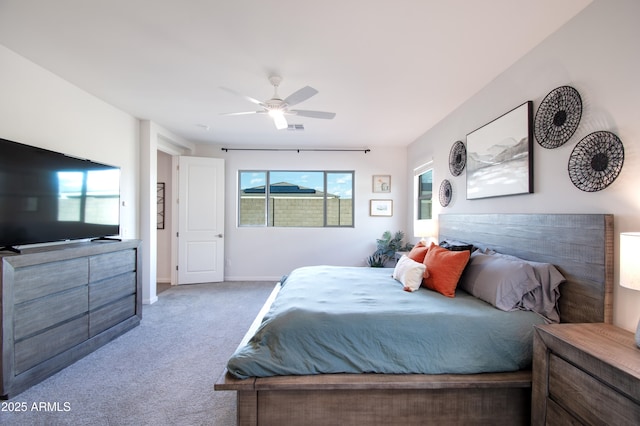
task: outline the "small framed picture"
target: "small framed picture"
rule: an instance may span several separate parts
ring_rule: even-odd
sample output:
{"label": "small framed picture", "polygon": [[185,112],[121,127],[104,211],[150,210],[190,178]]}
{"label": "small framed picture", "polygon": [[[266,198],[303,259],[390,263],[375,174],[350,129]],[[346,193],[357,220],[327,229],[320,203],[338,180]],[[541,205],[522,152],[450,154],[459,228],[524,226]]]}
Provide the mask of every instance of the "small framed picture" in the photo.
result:
{"label": "small framed picture", "polygon": [[389,217],[393,215],[393,200],[389,200],[371,199],[370,202],[370,216],[387,216]]}
{"label": "small framed picture", "polygon": [[391,192],[391,175],[373,175],[373,193],[387,193]]}

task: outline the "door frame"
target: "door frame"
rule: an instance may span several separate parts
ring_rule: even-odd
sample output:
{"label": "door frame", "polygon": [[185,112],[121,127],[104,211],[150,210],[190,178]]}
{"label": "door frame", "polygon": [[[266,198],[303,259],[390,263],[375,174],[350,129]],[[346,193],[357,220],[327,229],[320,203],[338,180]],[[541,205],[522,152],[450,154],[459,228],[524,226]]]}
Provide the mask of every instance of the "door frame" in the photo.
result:
{"label": "door frame", "polygon": [[[136,215],[139,221],[139,228],[135,238],[142,239],[142,259],[141,263],[143,304],[151,304],[157,301],[157,291],[156,287],[157,249],[156,209],[157,203],[157,151],[161,150],[172,155],[195,155],[196,145],[176,135],[148,120],[139,121],[140,129],[140,168],[136,171],[140,184],[138,199],[138,209],[136,209]],[[175,269],[174,264],[171,269]]]}

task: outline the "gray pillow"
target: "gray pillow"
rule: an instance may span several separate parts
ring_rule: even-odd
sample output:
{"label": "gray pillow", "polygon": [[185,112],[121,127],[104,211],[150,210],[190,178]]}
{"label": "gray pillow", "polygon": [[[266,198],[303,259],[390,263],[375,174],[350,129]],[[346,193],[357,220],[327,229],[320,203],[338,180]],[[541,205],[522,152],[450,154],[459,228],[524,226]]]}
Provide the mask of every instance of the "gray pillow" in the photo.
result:
{"label": "gray pillow", "polygon": [[491,304],[497,308],[506,311],[520,309],[524,296],[540,286],[532,266],[525,262],[518,262],[498,256],[488,255],[476,250],[471,256],[460,283],[461,288],[474,296]]}
{"label": "gray pillow", "polygon": [[540,283],[540,287],[533,290],[524,296],[521,305],[523,309],[531,310],[540,314],[550,321],[555,323],[560,322],[560,318],[558,310],[558,300],[560,296],[559,285],[565,281],[564,277],[553,264],[524,260],[515,256],[508,255],[491,251],[485,253],[495,256],[514,261],[525,262],[533,267],[536,279]]}

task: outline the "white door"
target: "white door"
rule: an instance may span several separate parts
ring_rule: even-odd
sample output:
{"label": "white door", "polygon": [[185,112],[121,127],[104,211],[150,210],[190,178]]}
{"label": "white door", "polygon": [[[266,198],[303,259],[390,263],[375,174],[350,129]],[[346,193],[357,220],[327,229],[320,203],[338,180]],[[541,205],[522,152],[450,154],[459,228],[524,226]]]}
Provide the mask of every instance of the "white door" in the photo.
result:
{"label": "white door", "polygon": [[187,284],[224,281],[224,160],[212,158],[180,156],[179,161],[178,177],[179,183],[178,210],[178,284]]}

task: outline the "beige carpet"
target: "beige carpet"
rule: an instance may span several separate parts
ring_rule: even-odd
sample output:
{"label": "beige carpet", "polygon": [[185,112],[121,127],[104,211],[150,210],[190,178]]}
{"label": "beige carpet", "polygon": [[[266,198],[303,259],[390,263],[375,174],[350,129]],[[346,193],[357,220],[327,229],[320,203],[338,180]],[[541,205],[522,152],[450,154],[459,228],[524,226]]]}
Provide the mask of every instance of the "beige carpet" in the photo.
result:
{"label": "beige carpet", "polygon": [[223,371],[227,360],[233,352],[274,287],[274,282],[227,282],[207,284],[174,286],[159,294],[159,301],[151,305],[144,305],[141,325],[41,383],[1,404],[0,425],[102,425],[107,426],[130,425],[234,425],[236,419],[235,392],[214,392],[213,385]]}

